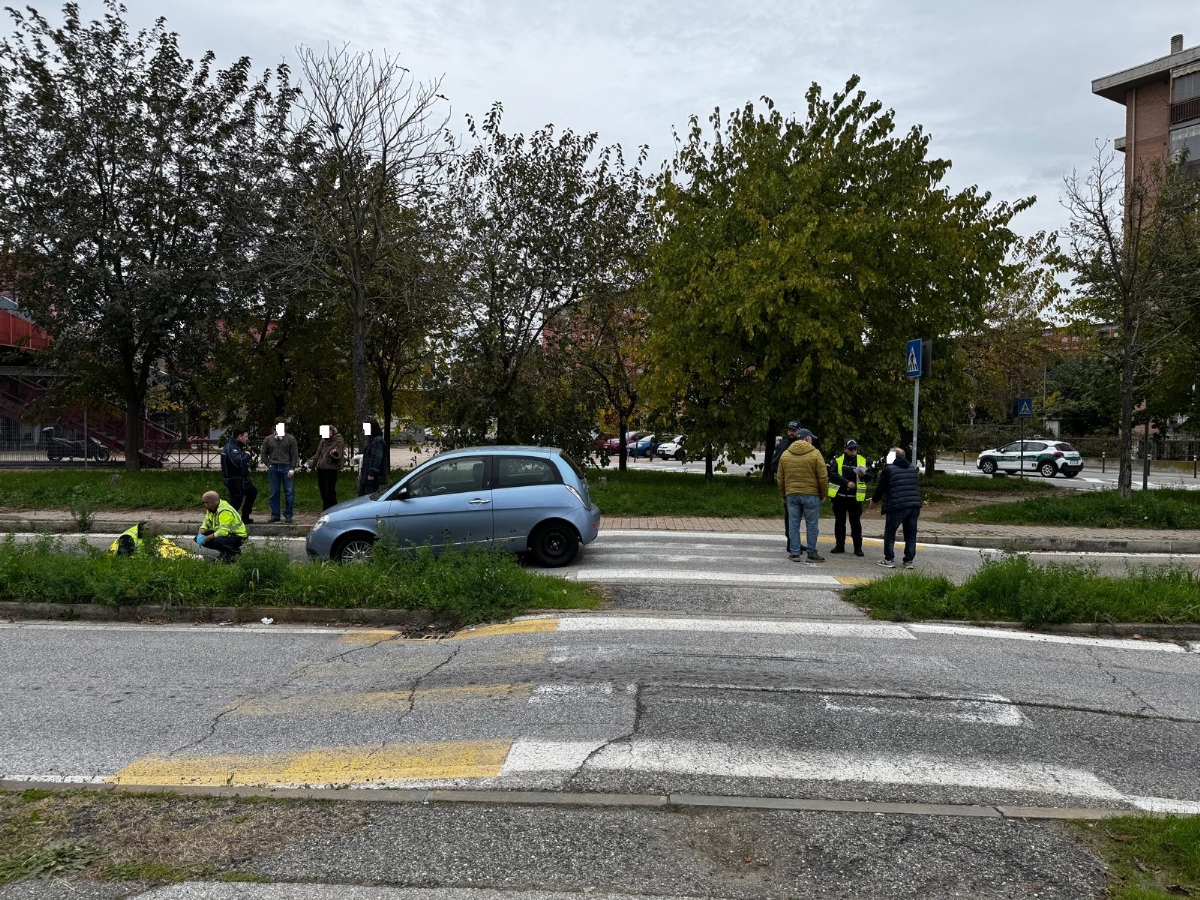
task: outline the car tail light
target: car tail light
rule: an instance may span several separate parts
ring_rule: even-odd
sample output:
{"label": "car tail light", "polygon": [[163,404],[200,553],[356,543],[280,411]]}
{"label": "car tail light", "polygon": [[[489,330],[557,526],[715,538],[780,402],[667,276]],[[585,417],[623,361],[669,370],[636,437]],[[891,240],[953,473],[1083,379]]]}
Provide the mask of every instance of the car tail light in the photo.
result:
{"label": "car tail light", "polygon": [[1056,451],[1052,454],[1056,458],[1061,458],[1065,455],[1060,451]]}
{"label": "car tail light", "polygon": [[580,493],[572,486],[568,485],[564,485],[569,492],[578,500],[581,505],[586,505]]}

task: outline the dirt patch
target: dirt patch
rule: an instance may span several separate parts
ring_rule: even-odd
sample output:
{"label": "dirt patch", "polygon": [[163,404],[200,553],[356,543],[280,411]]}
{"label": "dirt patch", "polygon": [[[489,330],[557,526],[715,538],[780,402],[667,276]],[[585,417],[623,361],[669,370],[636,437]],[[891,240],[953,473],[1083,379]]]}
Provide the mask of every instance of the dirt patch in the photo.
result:
{"label": "dirt patch", "polygon": [[139,794],[81,791],[0,793],[0,879],[0,883],[38,876],[69,875],[86,879],[165,883],[194,878],[255,880],[245,869],[262,854],[278,851],[305,837],[309,832],[329,827],[335,814],[344,828],[347,813],[354,814],[354,808],[332,809],[331,805],[319,802],[188,797],[171,794]]}
{"label": "dirt patch", "polygon": [[1029,493],[997,494],[941,489],[937,490],[923,490],[923,503],[921,511],[921,522],[938,521],[942,516],[965,510],[972,510],[991,505],[1017,502],[1031,498]]}

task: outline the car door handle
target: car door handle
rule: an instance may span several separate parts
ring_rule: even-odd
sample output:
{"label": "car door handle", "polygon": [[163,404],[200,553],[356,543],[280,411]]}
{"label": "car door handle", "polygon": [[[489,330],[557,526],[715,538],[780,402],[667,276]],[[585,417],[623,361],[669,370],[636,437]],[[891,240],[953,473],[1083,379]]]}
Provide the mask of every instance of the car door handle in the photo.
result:
{"label": "car door handle", "polygon": [[468,501],[472,505],[481,505],[490,503],[492,501],[489,499],[478,498]]}

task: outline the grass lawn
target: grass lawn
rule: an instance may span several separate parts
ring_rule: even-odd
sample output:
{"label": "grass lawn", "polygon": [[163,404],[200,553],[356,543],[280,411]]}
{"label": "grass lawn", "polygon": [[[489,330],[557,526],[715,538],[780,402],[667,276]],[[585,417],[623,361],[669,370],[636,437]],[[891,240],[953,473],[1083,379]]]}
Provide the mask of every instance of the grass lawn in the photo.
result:
{"label": "grass lawn", "polygon": [[941,520],[948,522],[972,522],[988,524],[1039,525],[1071,527],[1174,529],[1200,529],[1200,492],[1175,489],[1136,491],[1129,500],[1122,499],[1116,491],[1109,491],[1057,493],[1053,496],[1039,496],[1011,503],[1001,503],[945,514]]}
{"label": "grass lawn", "polygon": [[414,552],[394,551],[378,544],[369,562],[361,565],[312,564],[294,563],[280,551],[251,547],[243,551],[235,565],[214,565],[203,559],[161,559],[153,555],[116,558],[85,544],[73,548],[64,541],[47,537],[31,543],[18,543],[11,535],[0,543],[0,601],[74,604],[211,606],[283,606],[337,609],[366,608],[428,611],[448,627],[505,619],[536,609],[590,608],[598,605],[600,593],[593,587],[525,571],[514,556],[503,552],[444,553],[436,558],[428,548]]}
{"label": "grass lawn", "polygon": [[1107,863],[1109,868],[1109,884],[1108,897],[1112,900],[1147,900],[1200,895],[1200,818],[1127,816],[1094,822],[1080,822],[1070,824],[1084,843]]}
{"label": "grass lawn", "polygon": [[712,482],[706,482],[702,474],[631,471],[624,472],[588,469],[588,480],[592,499],[607,516],[688,516],[725,518],[736,517],[763,517],[782,518],[782,498],[774,484],[764,484],[759,477],[740,475],[716,476]]}
{"label": "grass lawn", "polygon": [[972,475],[939,472],[932,476],[922,476],[919,482],[923,491],[960,491],[978,494],[1051,494],[1060,493],[1067,489],[1056,486],[1053,482],[1039,478],[995,477],[984,477]]}
{"label": "grass lawn", "polygon": [[1037,565],[1022,555],[988,561],[960,587],[946,579],[907,572],[852,588],[844,595],[850,601],[869,608],[872,618],[900,621],[939,619],[1015,621],[1031,626],[1066,623],[1125,622],[1200,623],[1200,579],[1187,568],[1143,568],[1121,578],[1097,575],[1093,570],[1077,565]]}

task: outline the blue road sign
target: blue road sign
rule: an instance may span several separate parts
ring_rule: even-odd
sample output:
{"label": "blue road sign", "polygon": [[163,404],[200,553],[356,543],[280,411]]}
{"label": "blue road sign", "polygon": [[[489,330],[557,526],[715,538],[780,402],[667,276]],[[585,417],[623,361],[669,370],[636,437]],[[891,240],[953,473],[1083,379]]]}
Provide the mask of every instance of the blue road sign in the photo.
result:
{"label": "blue road sign", "polygon": [[1032,398],[1019,398],[1017,402],[1017,418],[1033,418]]}
{"label": "blue road sign", "polygon": [[922,373],[922,343],[921,339],[907,341],[906,358],[906,376],[912,378],[919,378]]}

